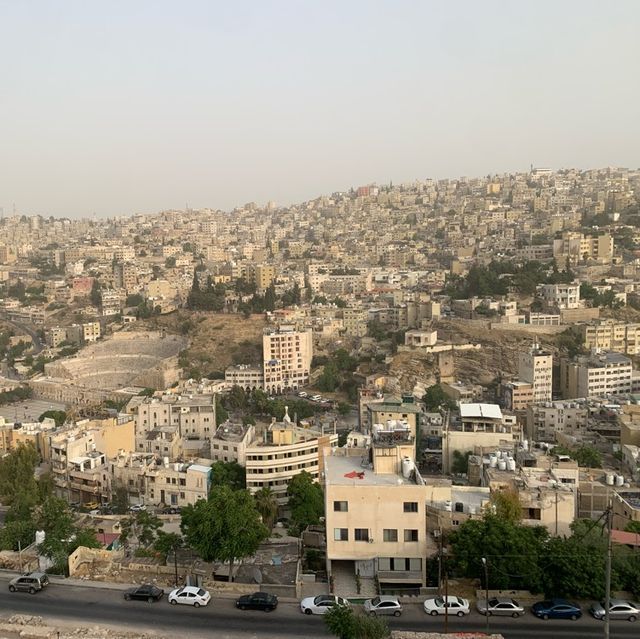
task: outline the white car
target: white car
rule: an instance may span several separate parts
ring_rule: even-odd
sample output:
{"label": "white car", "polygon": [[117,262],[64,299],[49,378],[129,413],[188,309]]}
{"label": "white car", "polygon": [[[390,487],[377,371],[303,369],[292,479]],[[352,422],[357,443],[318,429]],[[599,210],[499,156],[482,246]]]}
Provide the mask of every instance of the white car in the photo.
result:
{"label": "white car", "polygon": [[324,614],[332,607],[336,605],[343,605],[348,606],[349,602],[345,599],[335,595],[327,594],[329,595],[319,595],[315,597],[309,597],[302,600],[300,604],[301,612],[305,614],[316,614],[320,615]]}
{"label": "white car", "polygon": [[146,511],[146,507],[147,508],[145,504],[136,504],[129,507],[129,511],[134,512]]}
{"label": "white car", "polygon": [[197,608],[201,606],[207,606],[211,598],[211,597],[209,592],[196,586],[184,586],[170,592],[168,599],[169,603],[176,605],[177,604],[182,604],[191,605]]}
{"label": "white car", "polygon": [[298,396],[302,398],[305,398],[309,395],[304,391],[299,391],[298,394]]}
{"label": "white car", "polygon": [[319,395],[313,395],[312,397],[311,395],[311,400],[317,402],[318,402],[323,398]]}
{"label": "white car", "polygon": [[437,597],[425,600],[423,606],[426,613],[432,615],[443,615],[447,613],[450,615],[464,616],[470,613],[469,600],[451,595],[447,597]]}

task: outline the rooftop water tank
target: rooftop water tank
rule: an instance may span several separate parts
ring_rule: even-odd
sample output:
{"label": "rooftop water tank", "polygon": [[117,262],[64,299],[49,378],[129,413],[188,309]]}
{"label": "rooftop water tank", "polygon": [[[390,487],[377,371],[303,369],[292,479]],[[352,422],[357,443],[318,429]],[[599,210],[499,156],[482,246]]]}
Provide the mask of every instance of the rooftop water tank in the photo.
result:
{"label": "rooftop water tank", "polygon": [[507,467],[509,471],[515,471],[516,467],[516,463],[514,459],[513,458],[509,458],[507,461]]}
{"label": "rooftop water tank", "polygon": [[405,479],[409,479],[410,478],[414,468],[413,460],[409,457],[403,457],[402,462],[402,474]]}
{"label": "rooftop water tank", "polygon": [[498,469],[502,471],[506,470],[507,466],[507,464],[506,460],[502,459],[501,458],[498,462]]}
{"label": "rooftop water tank", "polygon": [[611,486],[614,485],[614,481],[615,477],[614,474],[610,473],[606,473],[606,478],[605,476],[606,484]]}
{"label": "rooftop water tank", "polygon": [[495,468],[497,467],[498,459],[496,455],[491,455],[490,458],[490,466],[491,468]]}
{"label": "rooftop water tank", "polygon": [[622,475],[616,475],[615,480],[615,484],[620,487],[624,485],[624,476]]}

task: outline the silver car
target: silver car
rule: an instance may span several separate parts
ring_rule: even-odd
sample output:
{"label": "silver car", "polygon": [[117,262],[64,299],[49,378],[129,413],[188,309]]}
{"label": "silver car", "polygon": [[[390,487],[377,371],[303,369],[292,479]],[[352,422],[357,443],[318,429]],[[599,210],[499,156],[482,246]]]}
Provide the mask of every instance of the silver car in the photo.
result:
{"label": "silver car", "polygon": [[363,605],[365,611],[369,616],[387,615],[400,616],[402,612],[402,606],[397,597],[391,596],[379,596],[372,599],[366,600]]}
{"label": "silver car", "polygon": [[479,599],[477,602],[477,609],[480,614],[492,616],[492,615],[509,616],[516,618],[525,614],[524,608],[516,600],[509,598],[498,598],[494,597],[489,599],[488,604],[486,599]]}
{"label": "silver car", "polygon": [[[614,620],[623,619],[621,620],[636,621],[640,616],[640,604],[626,600],[612,599],[610,601],[609,617]],[[605,619],[605,609],[604,602],[594,602],[590,607],[590,611],[594,618],[601,620]]]}

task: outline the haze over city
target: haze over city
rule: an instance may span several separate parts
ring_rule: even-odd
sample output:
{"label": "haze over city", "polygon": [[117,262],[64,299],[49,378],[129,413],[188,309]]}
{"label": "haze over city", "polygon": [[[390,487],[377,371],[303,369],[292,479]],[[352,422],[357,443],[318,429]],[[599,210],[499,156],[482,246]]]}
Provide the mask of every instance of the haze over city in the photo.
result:
{"label": "haze over city", "polygon": [[638,167],[640,86],[632,68],[640,57],[638,2],[441,3],[387,2],[162,2],[0,2],[0,62],[2,85],[0,112],[0,206],[6,212],[66,216],[133,214],[188,206],[229,209],[249,201],[289,204],[365,183],[493,174],[528,170],[530,164],[554,168]]}

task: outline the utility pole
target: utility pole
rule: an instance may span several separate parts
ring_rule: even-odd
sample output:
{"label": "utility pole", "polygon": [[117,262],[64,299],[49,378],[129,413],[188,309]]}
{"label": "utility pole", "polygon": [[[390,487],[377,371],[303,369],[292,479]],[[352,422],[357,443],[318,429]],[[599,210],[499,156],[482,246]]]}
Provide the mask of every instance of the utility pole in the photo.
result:
{"label": "utility pole", "polygon": [[445,608],[444,623],[444,633],[448,635],[448,574],[445,566],[445,591],[444,604]]}
{"label": "utility pole", "polygon": [[612,503],[610,499],[607,511],[606,523],[607,527],[607,551],[606,558],[605,581],[605,603],[604,634],[605,639],[609,639],[610,635],[610,616],[611,594],[611,576],[612,554]]}
{"label": "utility pole", "polygon": [[558,485],[554,486],[555,496],[555,535],[557,538],[558,534]]}
{"label": "utility pole", "polygon": [[486,622],[486,630],[487,636],[489,633],[489,619],[490,615],[489,608],[489,585],[488,566],[488,562],[485,556],[481,558],[484,569],[485,577],[485,594],[486,600],[485,604],[486,608],[485,612]]}

